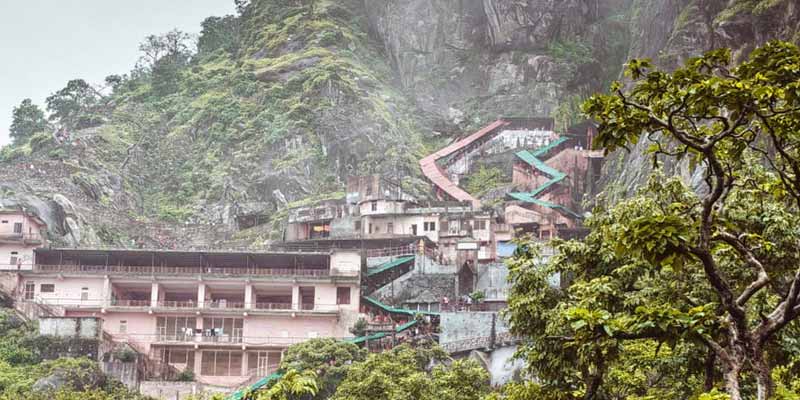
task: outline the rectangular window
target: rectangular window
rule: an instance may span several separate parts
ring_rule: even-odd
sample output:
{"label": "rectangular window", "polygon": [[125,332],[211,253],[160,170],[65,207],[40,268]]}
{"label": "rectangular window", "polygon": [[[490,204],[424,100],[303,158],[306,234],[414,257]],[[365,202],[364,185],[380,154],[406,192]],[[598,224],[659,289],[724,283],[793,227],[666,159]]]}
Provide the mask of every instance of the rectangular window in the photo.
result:
{"label": "rectangular window", "polygon": [[391,222],[387,224],[387,233],[392,234],[394,230],[393,227],[394,229],[393,222],[392,224]]}
{"label": "rectangular window", "polygon": [[354,228],[356,232],[360,232],[362,227],[361,225],[361,221],[355,221],[354,226]]}
{"label": "rectangular window", "polygon": [[40,287],[40,293],[54,293],[55,289],[55,288],[54,284],[41,284]]}
{"label": "rectangular window", "polygon": [[368,225],[368,233],[371,234],[373,233],[373,226],[370,222]]}
{"label": "rectangular window", "polygon": [[82,301],[86,301],[89,300],[89,291],[88,287],[83,287],[81,290],[81,299]]}
{"label": "rectangular window", "polygon": [[35,282],[26,282],[25,284],[24,295],[24,299],[27,300],[33,300],[35,296]]}
{"label": "rectangular window", "polygon": [[183,341],[192,340],[194,336],[194,332],[196,325],[196,319],[193,317],[178,317],[169,316],[165,317],[157,317],[157,332],[159,341]]}
{"label": "rectangular window", "polygon": [[237,376],[241,375],[242,355],[242,351],[230,351],[221,350],[217,351],[202,351],[201,370],[201,375],[216,376]]}
{"label": "rectangular window", "polygon": [[371,202],[371,211],[377,211],[377,203],[378,202],[375,201]]}
{"label": "rectangular window", "polygon": [[10,222],[7,220],[3,220],[1,221],[0,222],[0,223],[7,224]]}
{"label": "rectangular window", "polygon": [[484,220],[476,220],[475,223],[475,229],[478,230],[485,230],[486,228],[486,221]]}
{"label": "rectangular window", "polygon": [[436,223],[434,222],[424,222],[424,230],[428,232],[431,232],[436,230]]}
{"label": "rectangular window", "polygon": [[351,288],[349,287],[337,287],[337,304],[342,305],[348,305],[350,304],[351,292]]}
{"label": "rectangular window", "polygon": [[119,323],[119,333],[122,334],[126,334],[127,332],[127,321],[125,320],[120,320]]}
{"label": "rectangular window", "polygon": [[17,265],[17,264],[20,260],[19,255],[18,257],[18,252],[11,252],[10,261],[10,265]]}
{"label": "rectangular window", "polygon": [[13,230],[15,234],[21,234],[22,232],[22,223],[14,223],[14,227]]}

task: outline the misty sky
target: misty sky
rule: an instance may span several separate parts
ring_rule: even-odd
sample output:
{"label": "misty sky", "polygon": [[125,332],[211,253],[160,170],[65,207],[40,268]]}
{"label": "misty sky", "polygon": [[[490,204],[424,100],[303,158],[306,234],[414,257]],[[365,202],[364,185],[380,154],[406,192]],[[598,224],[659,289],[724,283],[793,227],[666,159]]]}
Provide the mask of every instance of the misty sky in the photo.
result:
{"label": "misty sky", "polygon": [[7,144],[12,108],[25,98],[30,98],[44,110],[44,98],[63,87],[69,79],[82,78],[91,83],[101,83],[107,75],[128,73],[138,58],[138,45],[146,35],[163,33],[175,28],[192,33],[199,33],[202,20],[209,16],[235,13],[233,0],[0,0],[0,145]]}

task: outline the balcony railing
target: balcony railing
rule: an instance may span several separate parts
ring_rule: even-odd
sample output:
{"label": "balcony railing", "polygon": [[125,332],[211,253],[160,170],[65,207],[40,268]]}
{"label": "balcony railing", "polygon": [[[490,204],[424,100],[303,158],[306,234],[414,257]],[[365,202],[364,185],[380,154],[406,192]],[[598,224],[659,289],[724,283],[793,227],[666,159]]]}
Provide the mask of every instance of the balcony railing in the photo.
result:
{"label": "balcony railing", "polygon": [[256,302],[255,305],[255,309],[260,310],[292,310],[292,303],[270,303]]}
{"label": "balcony railing", "polygon": [[327,277],[331,276],[329,269],[315,268],[264,268],[242,267],[206,267],[156,266],[124,266],[102,265],[50,265],[36,264],[31,267],[22,269],[31,269],[36,273],[69,273],[92,274],[120,274],[143,275],[232,275],[240,276],[245,275],[251,276],[320,277]]}
{"label": "balcony railing", "polygon": [[11,241],[30,242],[34,243],[38,242],[42,242],[43,238],[42,235],[34,233],[14,233],[5,232],[0,234],[0,240]]}
{"label": "balcony railing", "polygon": [[111,306],[120,307],[131,307],[135,308],[148,307],[152,304],[150,300],[134,300],[116,299],[112,299],[110,303]]}
{"label": "balcony railing", "polygon": [[156,302],[155,307],[153,307],[150,300],[104,299],[58,298],[46,298],[38,296],[34,299],[22,300],[22,302],[48,306],[54,306],[67,309],[96,308],[109,307],[124,308],[160,308],[190,310],[214,310],[249,311],[310,312],[333,313],[338,312],[342,306],[338,304],[322,304],[318,303],[308,304],[301,304],[295,308],[291,303],[266,303],[262,302],[254,303],[214,301],[205,301],[201,307],[198,302],[191,300],[163,300]]}
{"label": "balcony railing", "polygon": [[194,335],[138,334],[112,334],[111,337],[116,341],[134,341],[140,343],[169,344],[192,344],[221,345],[231,344],[239,346],[243,345],[254,346],[267,346],[284,347],[309,340],[309,337],[284,337],[221,335],[216,336]]}
{"label": "balcony railing", "polygon": [[239,302],[223,300],[217,300],[215,301],[205,301],[205,308],[218,309],[245,309],[245,302]]}
{"label": "balcony railing", "polygon": [[157,307],[166,308],[198,308],[198,303],[194,301],[190,300],[172,301],[167,300],[163,301],[157,301]]}

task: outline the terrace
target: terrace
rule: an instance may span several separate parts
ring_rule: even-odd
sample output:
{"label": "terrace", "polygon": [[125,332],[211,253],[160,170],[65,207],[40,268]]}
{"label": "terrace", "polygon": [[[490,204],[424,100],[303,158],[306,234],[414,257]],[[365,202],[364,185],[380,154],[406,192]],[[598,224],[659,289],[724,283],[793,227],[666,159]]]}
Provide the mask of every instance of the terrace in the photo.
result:
{"label": "terrace", "polygon": [[[257,278],[287,277],[322,278],[332,277],[328,253],[222,253],[130,250],[109,250],[37,249],[35,253],[35,262],[30,272],[38,274],[56,274],[137,275],[143,276],[164,275],[170,276],[195,275],[226,277],[236,277],[247,276]],[[335,276],[343,276],[340,272]]]}

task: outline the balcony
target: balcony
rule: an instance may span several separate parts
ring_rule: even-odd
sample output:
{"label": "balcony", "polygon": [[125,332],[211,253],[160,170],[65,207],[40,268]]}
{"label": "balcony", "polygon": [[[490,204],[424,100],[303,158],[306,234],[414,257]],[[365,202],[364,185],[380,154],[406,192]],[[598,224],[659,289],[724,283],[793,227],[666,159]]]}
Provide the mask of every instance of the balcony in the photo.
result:
{"label": "balcony", "polygon": [[20,243],[28,245],[39,245],[43,243],[43,239],[42,235],[35,233],[29,233],[25,234],[21,233],[15,233],[0,233],[0,243]]}
{"label": "balcony", "polygon": [[95,274],[99,275],[116,274],[149,276],[154,275],[194,275],[219,276],[285,277],[327,278],[331,276],[330,270],[326,268],[264,268],[242,267],[211,267],[153,266],[129,266],[107,265],[52,265],[34,264],[31,269],[33,273],[48,274]]}
{"label": "balcony", "polygon": [[228,335],[215,336],[193,335],[175,335],[153,334],[114,334],[110,337],[119,342],[131,341],[139,343],[151,343],[157,345],[197,345],[202,348],[204,347],[234,346],[240,349],[243,346],[258,346],[284,348],[294,344],[300,343],[310,339],[307,337],[283,337],[261,336],[244,336]]}

